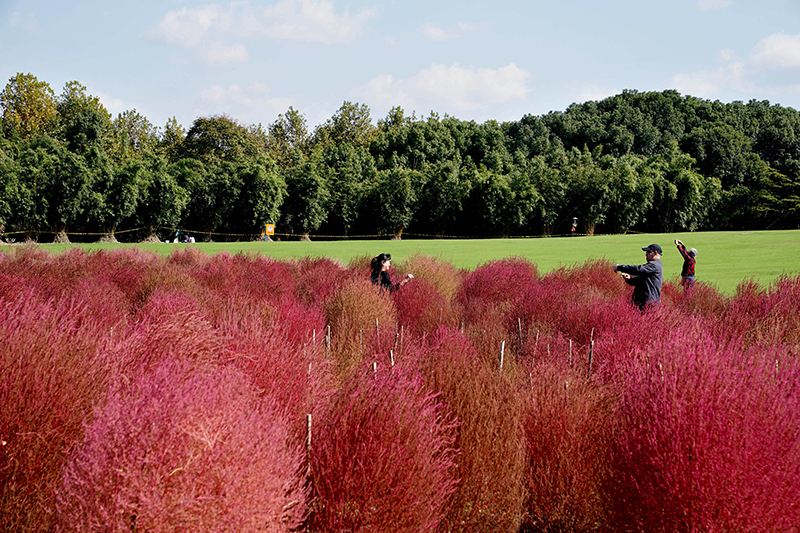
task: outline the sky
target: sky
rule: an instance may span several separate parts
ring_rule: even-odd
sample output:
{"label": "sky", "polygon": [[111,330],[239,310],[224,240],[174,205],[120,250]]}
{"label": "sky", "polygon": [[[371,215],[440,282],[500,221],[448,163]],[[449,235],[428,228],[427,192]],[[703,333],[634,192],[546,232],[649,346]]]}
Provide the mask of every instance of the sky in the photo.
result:
{"label": "sky", "polygon": [[760,100],[800,110],[800,0],[523,0],[515,1],[239,0],[220,2],[185,0],[0,0],[0,88],[18,73],[31,73],[60,95],[68,81],[78,81],[114,115],[134,109],[160,128],[173,116],[188,130],[196,118],[226,114],[244,125],[272,123],[291,106],[305,116],[310,130],[332,117],[345,101],[368,105],[374,123],[396,106],[419,118],[448,115],[463,120],[504,122],[566,109],[570,104],[602,99],[626,90],[647,91],[677,90],[681,94],[722,102]]}

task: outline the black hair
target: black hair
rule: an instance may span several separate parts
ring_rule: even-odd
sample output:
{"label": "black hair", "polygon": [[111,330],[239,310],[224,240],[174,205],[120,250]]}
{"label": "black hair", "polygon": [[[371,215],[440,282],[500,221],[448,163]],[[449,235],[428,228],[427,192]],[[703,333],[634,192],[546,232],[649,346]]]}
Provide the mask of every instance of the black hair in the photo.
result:
{"label": "black hair", "polygon": [[391,255],[386,253],[382,253],[374,257],[371,261],[371,266],[373,273],[379,273],[382,269],[383,263],[387,260],[391,260]]}

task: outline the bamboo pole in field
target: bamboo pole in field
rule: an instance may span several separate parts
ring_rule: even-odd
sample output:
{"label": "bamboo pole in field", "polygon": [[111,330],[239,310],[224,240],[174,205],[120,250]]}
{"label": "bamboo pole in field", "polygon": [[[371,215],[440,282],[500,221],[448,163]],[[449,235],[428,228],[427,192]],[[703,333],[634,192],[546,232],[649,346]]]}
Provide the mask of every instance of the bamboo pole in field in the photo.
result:
{"label": "bamboo pole in field", "polygon": [[589,353],[589,357],[587,369],[587,373],[586,377],[589,378],[592,369],[593,357],[594,346],[594,342],[592,339],[590,342]]}
{"label": "bamboo pole in field", "polygon": [[328,333],[325,337],[325,353],[329,358],[331,354],[331,326],[332,325],[328,324]]}
{"label": "bamboo pole in field", "polygon": [[523,345],[523,336],[521,318],[518,317],[518,327],[519,335],[520,349],[520,353],[522,353]]}
{"label": "bamboo pole in field", "polygon": [[503,364],[504,360],[504,356],[505,340],[504,340],[500,342],[499,359],[499,371],[502,372]]}
{"label": "bamboo pole in field", "polygon": [[307,476],[310,476],[311,472],[311,468],[310,455],[312,440],[312,416],[309,412],[306,417],[306,439],[305,444],[306,448]]}
{"label": "bamboo pole in field", "polygon": [[569,366],[572,367],[572,347],[573,343],[572,339],[569,339],[569,343],[568,362]]}
{"label": "bamboo pole in field", "polygon": [[392,350],[390,350],[390,362],[392,369],[395,365],[394,356],[394,351]]}

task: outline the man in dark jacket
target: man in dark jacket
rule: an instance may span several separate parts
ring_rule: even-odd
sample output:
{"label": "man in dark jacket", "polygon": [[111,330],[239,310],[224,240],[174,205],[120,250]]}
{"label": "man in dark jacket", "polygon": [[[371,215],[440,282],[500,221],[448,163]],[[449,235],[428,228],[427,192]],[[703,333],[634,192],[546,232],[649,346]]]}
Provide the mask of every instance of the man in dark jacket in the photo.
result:
{"label": "man in dark jacket", "polygon": [[643,311],[650,307],[654,307],[660,305],[660,296],[663,278],[663,268],[660,258],[663,250],[657,243],[641,248],[646,254],[647,263],[643,265],[615,265],[613,268],[615,272],[620,272],[626,283],[634,287],[632,298],[632,304]]}

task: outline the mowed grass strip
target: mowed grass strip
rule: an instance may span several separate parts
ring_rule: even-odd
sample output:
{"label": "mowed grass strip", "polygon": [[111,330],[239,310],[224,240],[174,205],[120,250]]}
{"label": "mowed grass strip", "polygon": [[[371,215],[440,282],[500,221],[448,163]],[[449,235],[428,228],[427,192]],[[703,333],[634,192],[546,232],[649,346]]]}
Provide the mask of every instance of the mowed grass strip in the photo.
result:
{"label": "mowed grass strip", "polygon": [[61,253],[73,247],[80,247],[88,251],[105,250],[135,246],[165,256],[182,247],[193,246],[211,255],[223,252],[231,253],[258,254],[279,259],[310,257],[330,257],[348,263],[353,257],[377,255],[382,252],[391,253],[395,263],[401,266],[405,258],[416,253],[431,256],[450,262],[458,268],[471,269],[486,262],[514,256],[523,257],[535,263],[542,274],[561,267],[570,267],[594,259],[605,259],[613,263],[640,264],[645,261],[641,247],[657,242],[665,252],[662,258],[666,280],[678,280],[683,260],[672,241],[679,238],[690,248],[697,248],[697,280],[711,285],[724,294],[731,295],[742,281],[753,280],[766,288],[782,275],[794,276],[800,273],[800,230],[725,232],[607,235],[548,238],[397,240],[376,240],[245,242],[178,244],[156,243],[121,244],[52,244],[40,245],[52,253]]}

